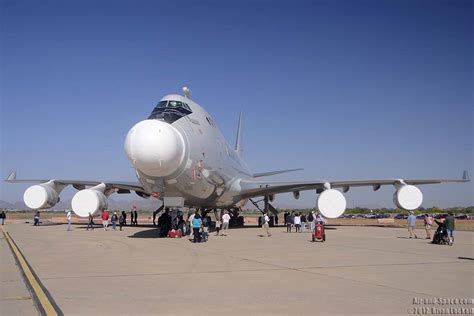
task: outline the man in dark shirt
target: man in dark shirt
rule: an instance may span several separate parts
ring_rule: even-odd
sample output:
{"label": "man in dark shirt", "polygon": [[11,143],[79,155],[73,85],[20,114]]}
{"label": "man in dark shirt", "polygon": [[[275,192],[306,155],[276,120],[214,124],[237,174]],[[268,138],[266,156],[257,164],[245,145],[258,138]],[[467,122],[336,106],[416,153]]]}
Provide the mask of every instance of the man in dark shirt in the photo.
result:
{"label": "man in dark shirt", "polygon": [[126,226],[126,221],[127,215],[125,211],[122,211],[122,219],[123,217],[122,224],[124,226]]}
{"label": "man in dark shirt", "polygon": [[133,208],[130,212],[131,221],[130,224],[132,227],[134,224],[134,211]]}
{"label": "man in dark shirt", "polygon": [[134,210],[134,223],[136,227],[138,224],[138,215],[136,207]]}
{"label": "man in dark shirt", "polygon": [[454,241],[455,220],[455,218],[452,212],[449,212],[448,216],[445,219],[445,226],[450,240],[450,244],[452,244]]}

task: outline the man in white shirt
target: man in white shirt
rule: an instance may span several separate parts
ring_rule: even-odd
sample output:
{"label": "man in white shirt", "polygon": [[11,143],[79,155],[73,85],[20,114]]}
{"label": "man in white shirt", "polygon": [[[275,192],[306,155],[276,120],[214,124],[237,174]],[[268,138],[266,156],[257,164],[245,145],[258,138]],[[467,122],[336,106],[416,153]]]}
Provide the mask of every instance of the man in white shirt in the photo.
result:
{"label": "man in white shirt", "polygon": [[189,225],[190,229],[189,228],[190,233],[190,237],[191,239],[193,235],[192,222],[195,216],[195,213],[191,211],[189,212],[191,212],[188,218]]}
{"label": "man in white shirt", "polygon": [[227,236],[229,227],[229,222],[231,217],[230,216],[226,210],[224,214],[222,217],[222,234],[223,236]]}
{"label": "man in white shirt", "polygon": [[67,212],[66,218],[67,216],[67,231],[70,231],[71,230],[72,216],[71,212],[69,209]]}
{"label": "man in white shirt", "polygon": [[300,213],[299,213],[295,215],[294,219],[294,223],[296,230],[296,232],[301,232],[301,228],[300,230],[301,224],[301,220]]}
{"label": "man in white shirt", "polygon": [[264,233],[266,233],[267,237],[270,237],[271,235],[269,227],[269,218],[267,214],[268,213],[264,213],[262,217],[263,220],[262,227],[264,229]]}

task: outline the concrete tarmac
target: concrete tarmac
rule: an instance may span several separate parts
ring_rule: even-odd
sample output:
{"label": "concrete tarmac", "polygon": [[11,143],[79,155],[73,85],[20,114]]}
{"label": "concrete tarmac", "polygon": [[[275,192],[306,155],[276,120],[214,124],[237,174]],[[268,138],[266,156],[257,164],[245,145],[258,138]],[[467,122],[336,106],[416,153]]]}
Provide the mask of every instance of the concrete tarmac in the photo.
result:
{"label": "concrete tarmac", "polygon": [[[264,232],[258,228],[231,229],[229,236],[210,236],[208,243],[194,244],[185,239],[156,238],[158,231],[151,227],[125,227],[123,231],[102,230],[86,231],[84,226],[75,225],[69,233],[64,225],[34,227],[23,223],[5,227],[59,307],[65,315],[218,315],[293,315],[310,314],[408,315],[415,313],[417,308],[474,308],[473,304],[413,304],[420,299],[450,298],[469,299],[474,298],[474,232],[457,232],[454,246],[431,245],[427,239],[408,239],[407,229],[372,227],[328,227],[326,243],[312,243],[310,233],[286,233],[286,227],[271,228],[272,237],[259,237]],[[24,284],[18,281],[19,274],[6,243],[1,240],[1,315],[36,315]],[[418,230],[418,237],[424,237],[424,231]]]}

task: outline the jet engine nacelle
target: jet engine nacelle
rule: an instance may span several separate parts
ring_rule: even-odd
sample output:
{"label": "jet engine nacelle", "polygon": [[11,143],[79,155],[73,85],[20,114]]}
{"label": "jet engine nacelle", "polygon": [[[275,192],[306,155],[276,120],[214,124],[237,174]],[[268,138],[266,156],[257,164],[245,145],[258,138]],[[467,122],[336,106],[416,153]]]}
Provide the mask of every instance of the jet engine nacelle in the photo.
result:
{"label": "jet engine nacelle", "polygon": [[72,200],[72,208],[75,214],[81,217],[88,217],[89,213],[94,215],[101,210],[107,208],[108,204],[107,201],[107,197],[101,192],[97,190],[91,189],[85,189],[80,191],[75,194]]}
{"label": "jet engine nacelle", "polygon": [[59,194],[51,184],[47,183],[42,183],[44,184],[34,185],[28,188],[24,193],[24,201],[27,206],[32,209],[42,209],[51,208],[59,202]]}
{"label": "jet engine nacelle", "polygon": [[273,202],[275,198],[275,195],[274,194],[270,194],[269,196],[268,194],[268,200],[271,202]]}
{"label": "jet engine nacelle", "polygon": [[329,218],[336,218],[340,216],[344,213],[347,204],[344,195],[340,191],[333,189],[327,189],[320,193],[317,199],[316,204],[318,209],[324,217]]}
{"label": "jet engine nacelle", "polygon": [[299,191],[295,191],[293,192],[293,196],[295,199],[299,199],[300,197],[300,192]]}
{"label": "jet engine nacelle", "polygon": [[413,210],[418,208],[422,203],[423,199],[423,195],[421,191],[415,186],[411,185],[402,185],[398,187],[393,196],[393,201],[396,206],[401,209],[408,210]]}

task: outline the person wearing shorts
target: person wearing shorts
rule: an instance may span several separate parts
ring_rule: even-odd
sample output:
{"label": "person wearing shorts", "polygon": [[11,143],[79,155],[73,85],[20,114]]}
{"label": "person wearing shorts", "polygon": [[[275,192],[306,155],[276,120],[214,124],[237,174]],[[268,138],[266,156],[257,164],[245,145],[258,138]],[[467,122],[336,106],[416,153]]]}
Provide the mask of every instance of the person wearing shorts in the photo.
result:
{"label": "person wearing shorts", "polygon": [[222,217],[222,234],[223,236],[227,236],[229,227],[230,217],[230,216],[226,210],[224,214]]}
{"label": "person wearing shorts", "polygon": [[445,219],[445,225],[448,235],[450,242],[451,245],[454,241],[455,222],[455,218],[452,212],[449,212],[447,217]]}

